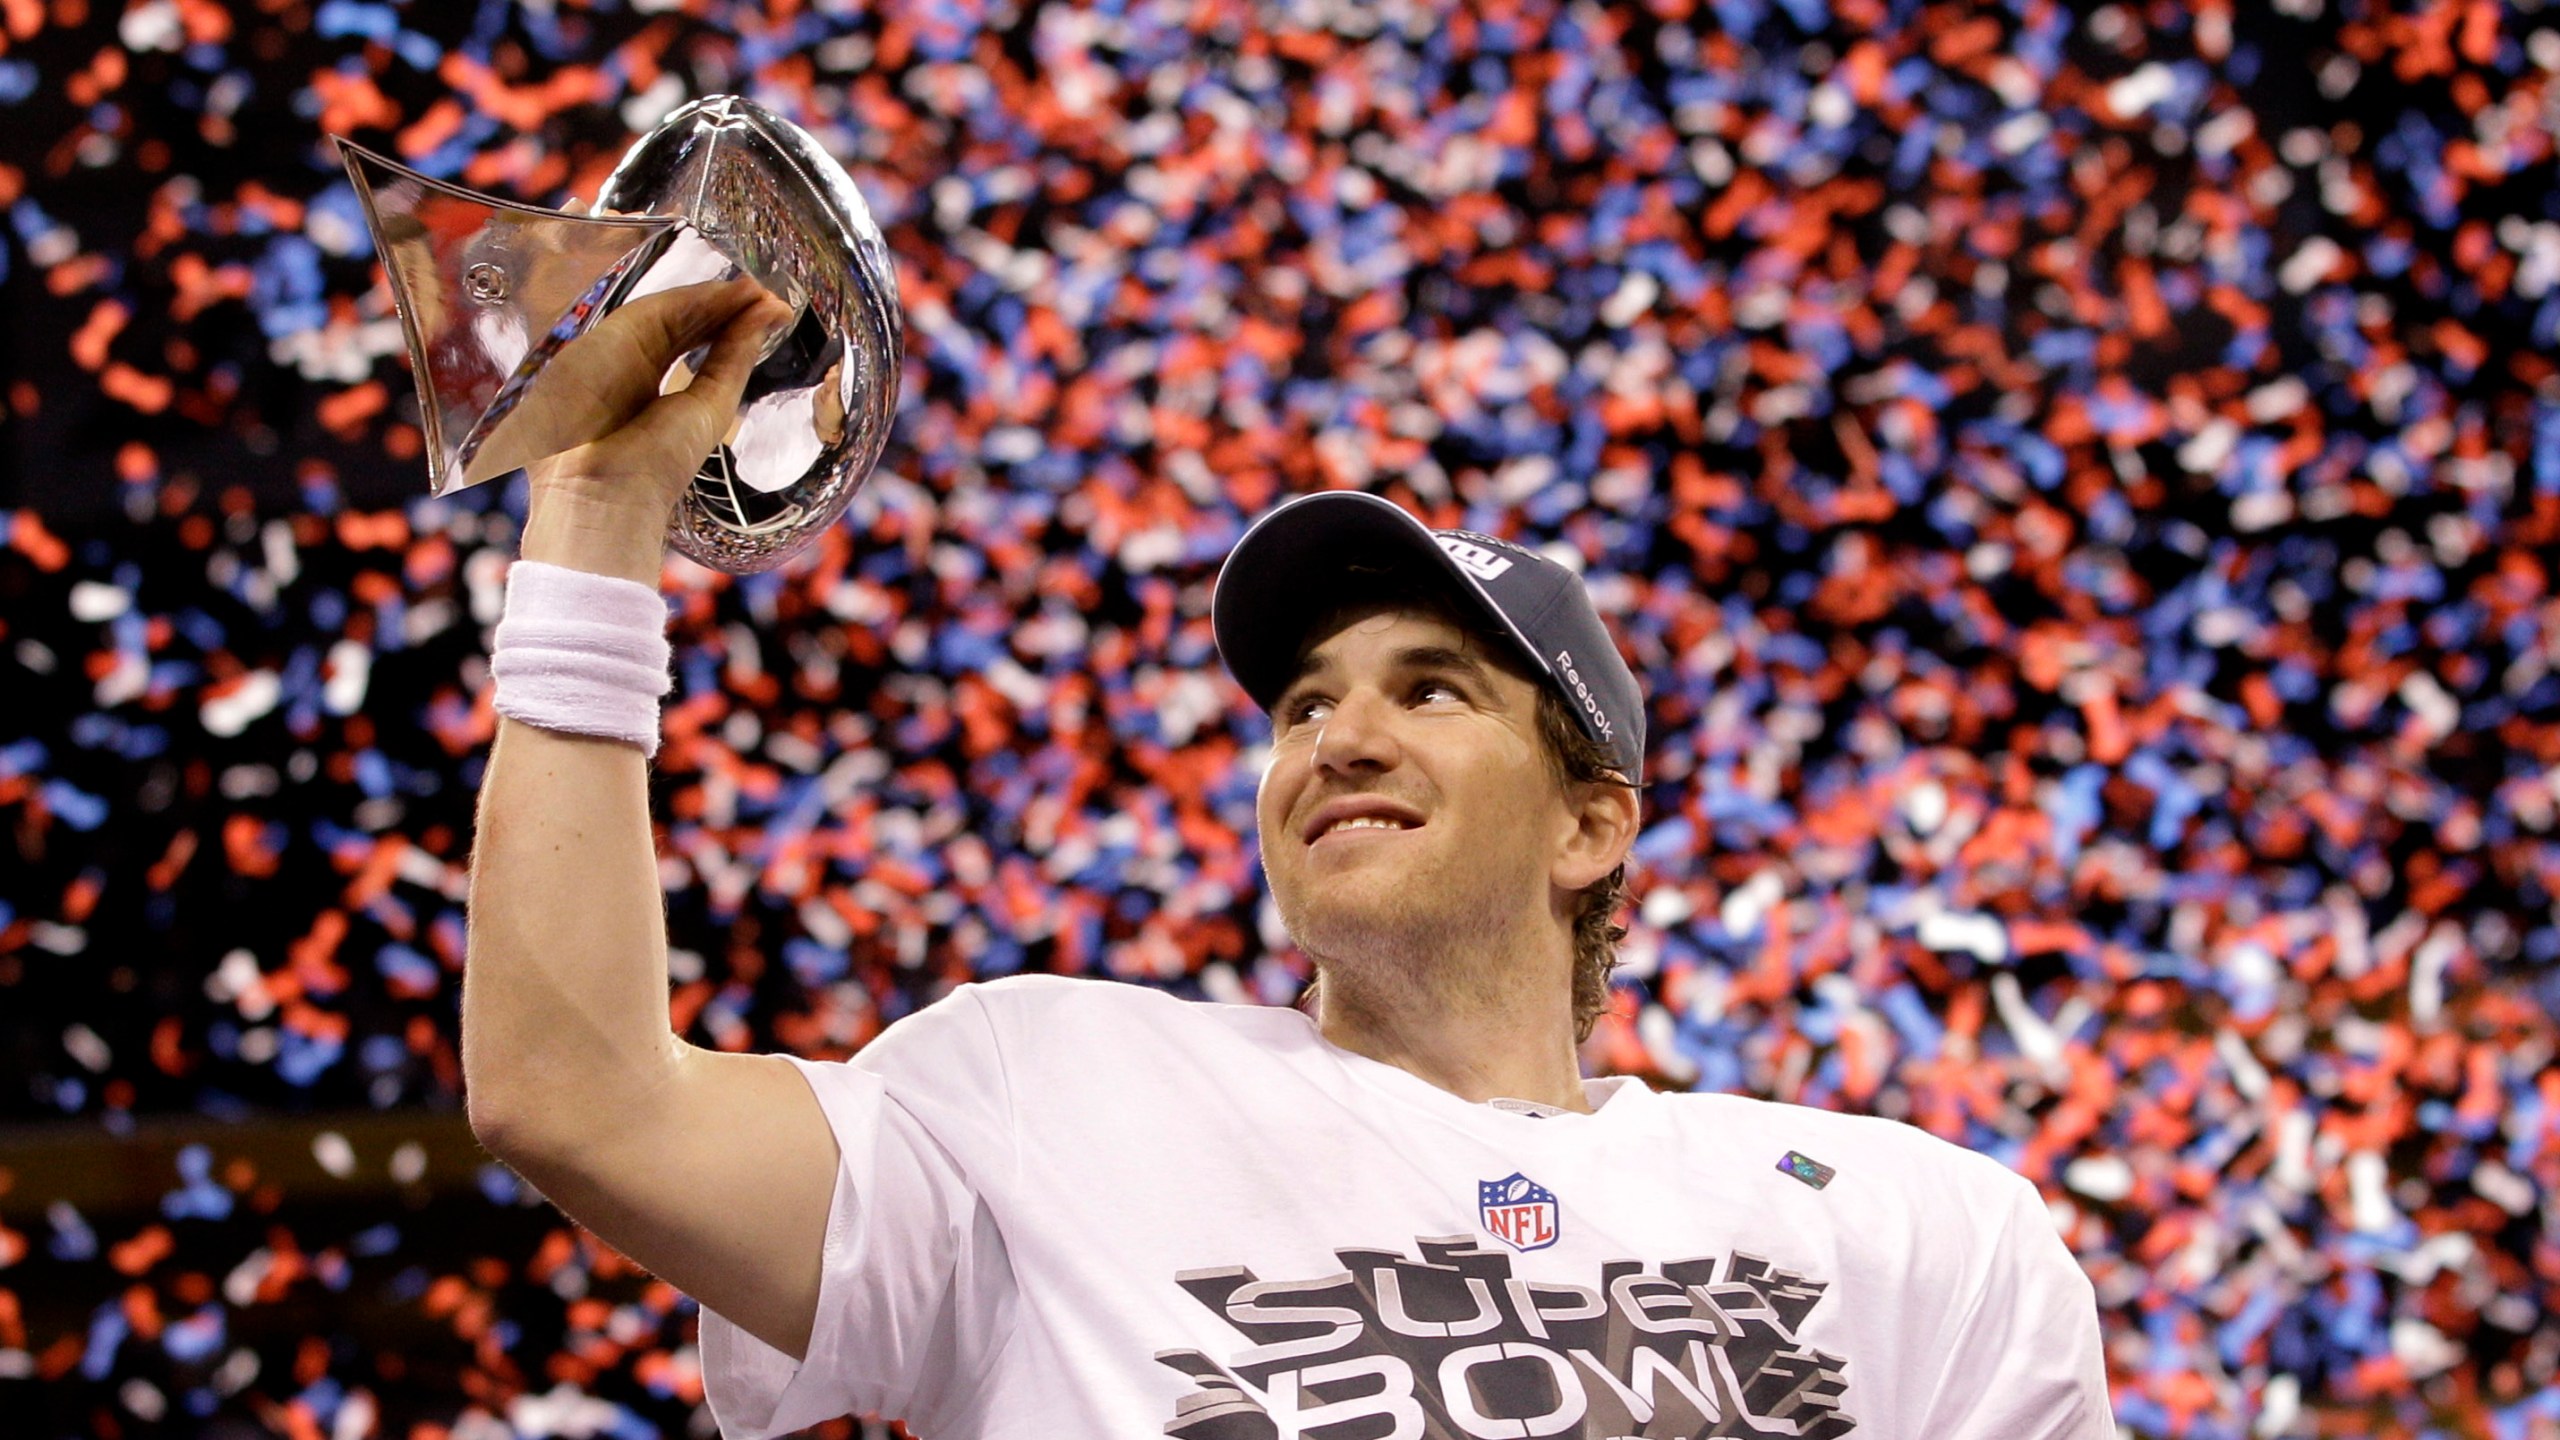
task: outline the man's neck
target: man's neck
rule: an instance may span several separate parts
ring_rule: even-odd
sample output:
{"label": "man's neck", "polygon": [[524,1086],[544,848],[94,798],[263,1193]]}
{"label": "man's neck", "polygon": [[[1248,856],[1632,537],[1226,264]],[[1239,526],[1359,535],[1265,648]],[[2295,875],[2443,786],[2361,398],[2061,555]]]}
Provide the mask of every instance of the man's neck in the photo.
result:
{"label": "man's neck", "polygon": [[1587,1114],[1592,1108],[1583,1090],[1572,1033],[1572,1019],[1563,977],[1488,987],[1414,986],[1332,965],[1319,986],[1316,1020],[1325,1039],[1337,1047],[1396,1067],[1465,1100],[1518,1099]]}

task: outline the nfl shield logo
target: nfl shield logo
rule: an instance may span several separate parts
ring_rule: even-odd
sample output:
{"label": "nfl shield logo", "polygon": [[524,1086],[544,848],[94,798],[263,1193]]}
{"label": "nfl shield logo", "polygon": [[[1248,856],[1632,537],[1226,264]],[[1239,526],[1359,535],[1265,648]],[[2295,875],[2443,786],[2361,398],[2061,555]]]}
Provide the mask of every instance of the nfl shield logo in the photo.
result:
{"label": "nfl shield logo", "polygon": [[1479,1216],[1486,1231],[1518,1252],[1534,1251],[1553,1245],[1560,1237],[1560,1209],[1555,1195],[1516,1171],[1503,1179],[1479,1182]]}

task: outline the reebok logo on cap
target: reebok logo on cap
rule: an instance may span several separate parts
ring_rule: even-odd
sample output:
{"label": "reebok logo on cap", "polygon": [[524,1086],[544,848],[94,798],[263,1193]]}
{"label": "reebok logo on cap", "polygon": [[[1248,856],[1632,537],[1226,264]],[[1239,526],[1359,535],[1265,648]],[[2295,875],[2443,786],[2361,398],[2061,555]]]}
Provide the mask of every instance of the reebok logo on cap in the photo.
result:
{"label": "reebok logo on cap", "polygon": [[1557,649],[1554,657],[1560,669],[1561,676],[1598,729],[1598,737],[1604,744],[1614,742],[1614,730],[1610,717],[1577,669],[1570,649]]}

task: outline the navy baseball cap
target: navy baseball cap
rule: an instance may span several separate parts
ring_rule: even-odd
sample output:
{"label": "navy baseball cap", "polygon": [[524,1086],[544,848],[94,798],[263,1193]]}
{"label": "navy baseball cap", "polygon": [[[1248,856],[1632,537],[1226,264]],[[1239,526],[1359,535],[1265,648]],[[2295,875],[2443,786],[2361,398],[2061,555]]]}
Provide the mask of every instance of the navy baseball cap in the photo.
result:
{"label": "navy baseball cap", "polygon": [[1640,779],[1645,748],[1642,693],[1576,573],[1517,544],[1468,530],[1432,530],[1388,499],[1357,491],[1326,491],[1299,497],[1268,512],[1238,542],[1218,575],[1212,603],[1213,630],[1222,659],[1239,684],[1267,712],[1291,681],[1311,627],[1338,603],[1355,571],[1396,573],[1444,594],[1461,613],[1477,616],[1512,641],[1517,659],[1554,689],[1588,734],[1608,751],[1613,765],[1631,782]]}

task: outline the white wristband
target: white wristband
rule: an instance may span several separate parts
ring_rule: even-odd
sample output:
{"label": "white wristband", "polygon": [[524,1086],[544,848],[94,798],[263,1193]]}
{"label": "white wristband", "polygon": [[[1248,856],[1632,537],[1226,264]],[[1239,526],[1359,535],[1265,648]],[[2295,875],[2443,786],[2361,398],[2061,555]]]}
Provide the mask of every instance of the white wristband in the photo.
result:
{"label": "white wristband", "polygon": [[537,562],[519,561],[512,565],[491,656],[497,713],[543,729],[627,741],[653,757],[659,744],[659,699],[671,688],[666,604],[657,590],[636,582]]}

